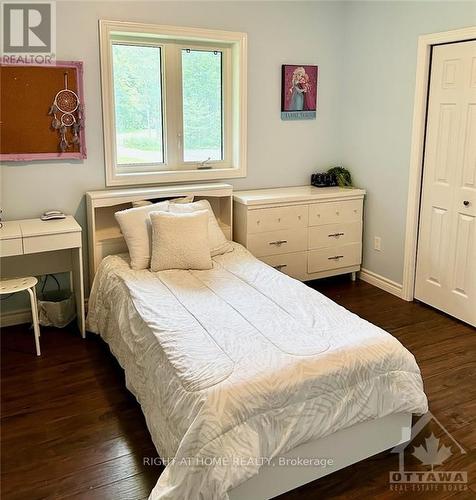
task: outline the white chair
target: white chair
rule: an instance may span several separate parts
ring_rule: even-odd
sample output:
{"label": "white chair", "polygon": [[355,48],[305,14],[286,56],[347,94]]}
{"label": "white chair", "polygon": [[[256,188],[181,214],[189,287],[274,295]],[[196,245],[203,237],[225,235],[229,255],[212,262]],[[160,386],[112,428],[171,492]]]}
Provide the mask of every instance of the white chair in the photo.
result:
{"label": "white chair", "polygon": [[36,350],[37,356],[41,356],[39,339],[40,333],[38,318],[38,312],[35,285],[39,282],[35,277],[25,277],[23,278],[17,278],[0,280],[0,295],[10,294],[26,290],[29,293],[32,313],[34,331]]}

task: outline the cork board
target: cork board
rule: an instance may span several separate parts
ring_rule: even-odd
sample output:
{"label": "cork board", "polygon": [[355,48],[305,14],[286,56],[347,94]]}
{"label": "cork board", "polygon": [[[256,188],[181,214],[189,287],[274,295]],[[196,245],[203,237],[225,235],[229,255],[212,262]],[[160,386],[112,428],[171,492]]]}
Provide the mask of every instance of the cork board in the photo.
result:
{"label": "cork board", "polygon": [[[80,143],[69,147],[66,152],[61,152],[59,148],[60,137],[59,132],[51,127],[52,117],[47,114],[57,92],[64,88],[65,73],[68,77],[68,88],[74,91],[78,96],[82,105],[84,122],[84,106],[81,62],[70,62],[58,61],[53,65],[36,65],[0,64],[0,159],[4,161],[22,161],[52,159],[81,159],[86,158],[85,136],[84,127],[79,133]],[[68,129],[67,138],[71,138],[71,133]]]}

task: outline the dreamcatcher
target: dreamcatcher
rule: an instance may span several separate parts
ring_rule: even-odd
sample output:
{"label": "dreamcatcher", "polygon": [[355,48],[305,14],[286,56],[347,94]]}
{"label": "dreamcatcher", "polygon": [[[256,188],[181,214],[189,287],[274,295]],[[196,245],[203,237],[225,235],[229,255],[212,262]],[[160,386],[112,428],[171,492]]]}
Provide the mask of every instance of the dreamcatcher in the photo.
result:
{"label": "dreamcatcher", "polygon": [[[64,73],[64,88],[57,93],[51,106],[48,114],[53,117],[51,125],[53,129],[58,130],[60,135],[60,140],[59,147],[62,152],[66,151],[70,145],[76,145],[80,143],[79,133],[82,126],[82,107],[78,95],[73,91],[68,88],[68,74]],[[70,128],[72,133],[71,144],[67,141],[67,129]]]}

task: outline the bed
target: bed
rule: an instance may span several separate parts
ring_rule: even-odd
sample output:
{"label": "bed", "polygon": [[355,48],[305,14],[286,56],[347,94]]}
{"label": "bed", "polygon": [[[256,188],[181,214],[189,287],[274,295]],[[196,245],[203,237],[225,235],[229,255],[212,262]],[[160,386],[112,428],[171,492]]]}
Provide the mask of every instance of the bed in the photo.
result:
{"label": "bed", "polygon": [[[259,261],[238,243],[233,243],[233,251],[213,257],[213,269],[201,271],[135,271],[130,268],[128,257],[118,243],[104,245],[107,235],[119,240],[110,220],[111,207],[124,205],[137,196],[156,198],[162,188],[151,192],[139,194],[137,190],[110,191],[87,195],[91,251],[101,257],[93,261],[94,282],[89,301],[88,330],[101,335],[125,371],[127,386],[141,405],[153,441],[161,458],[167,465],[151,494],[152,499],[204,498],[259,499],[272,497],[408,440],[410,436],[411,415],[428,411],[420,373],[413,356],[394,337],[346,310],[321,294]],[[197,191],[196,186],[174,187],[172,194],[189,194],[193,191],[210,200],[221,226],[231,228],[231,185],[205,185]]]}

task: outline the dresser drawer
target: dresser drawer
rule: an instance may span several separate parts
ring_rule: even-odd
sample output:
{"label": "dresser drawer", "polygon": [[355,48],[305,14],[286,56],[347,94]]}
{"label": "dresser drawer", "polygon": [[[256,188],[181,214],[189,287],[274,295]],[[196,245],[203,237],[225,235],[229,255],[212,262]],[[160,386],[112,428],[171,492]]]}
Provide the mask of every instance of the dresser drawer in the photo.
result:
{"label": "dresser drawer", "polygon": [[23,237],[23,243],[24,253],[26,254],[57,250],[79,247],[81,246],[81,232],[74,232],[72,233],[66,233],[52,234],[37,236]]}
{"label": "dresser drawer", "polygon": [[309,249],[313,249],[330,247],[353,243],[360,243],[362,238],[362,222],[352,222],[350,223],[341,223],[318,226],[313,226],[309,228]]}
{"label": "dresser drawer", "polygon": [[292,253],[262,257],[261,258],[262,261],[287,275],[297,279],[304,279],[307,268],[307,252],[298,252]]}
{"label": "dresser drawer", "polygon": [[301,229],[277,231],[253,234],[248,235],[247,247],[250,252],[257,257],[303,251],[307,250],[307,228],[301,228]]}
{"label": "dresser drawer", "polygon": [[363,204],[362,200],[343,200],[345,201],[331,202],[323,202],[309,205],[309,226],[313,226],[336,223],[357,222],[362,220],[362,208]]}
{"label": "dresser drawer", "polygon": [[20,238],[12,238],[8,239],[0,240],[0,257],[4,257],[23,254],[22,239]]}
{"label": "dresser drawer", "polygon": [[308,205],[300,205],[296,206],[278,207],[252,210],[248,210],[248,217],[247,221],[248,225],[247,232],[250,234],[266,232],[287,229],[295,229],[301,227],[307,227],[308,223]]}
{"label": "dresser drawer", "polygon": [[312,250],[309,252],[308,263],[308,272],[313,273],[350,266],[361,264],[361,243],[355,243],[353,244],[338,246],[316,250]]}

